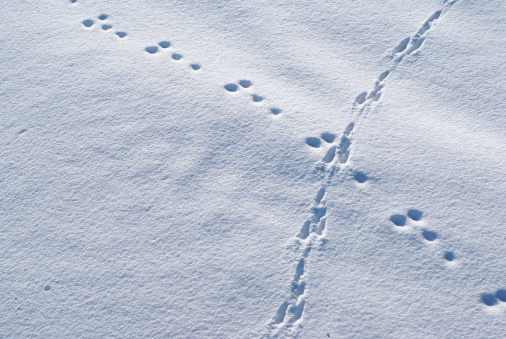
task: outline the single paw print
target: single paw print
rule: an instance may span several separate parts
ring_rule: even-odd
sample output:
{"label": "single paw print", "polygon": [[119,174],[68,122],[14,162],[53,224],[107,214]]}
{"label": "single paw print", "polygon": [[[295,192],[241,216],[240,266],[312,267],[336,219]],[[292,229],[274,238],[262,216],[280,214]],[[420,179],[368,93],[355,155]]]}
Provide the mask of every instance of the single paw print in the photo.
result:
{"label": "single paw print", "polygon": [[494,306],[499,304],[500,303],[506,303],[506,290],[504,289],[500,289],[495,292],[495,294],[485,293],[481,295],[481,301],[487,306]]}

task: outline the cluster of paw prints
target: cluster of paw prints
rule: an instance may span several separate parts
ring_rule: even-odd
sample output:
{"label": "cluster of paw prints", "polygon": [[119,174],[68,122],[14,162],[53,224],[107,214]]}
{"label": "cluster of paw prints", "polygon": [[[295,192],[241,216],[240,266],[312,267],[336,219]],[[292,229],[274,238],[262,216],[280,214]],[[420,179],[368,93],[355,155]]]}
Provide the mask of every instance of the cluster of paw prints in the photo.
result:
{"label": "cluster of paw prints", "polygon": [[[145,48],[145,51],[150,54],[155,54],[167,49],[172,45],[169,41],[160,41],[157,45],[149,46]],[[175,52],[171,54],[171,58],[176,61],[180,61],[184,57],[180,54]],[[202,68],[199,64],[193,63],[189,66],[195,71],[197,71]]]}
{"label": "cluster of paw prints", "polygon": [[503,289],[499,290],[494,294],[486,293],[481,295],[481,299],[484,304],[488,306],[494,306],[499,304],[499,302],[506,302],[506,290]]}
{"label": "cluster of paw prints", "polygon": [[[224,89],[229,92],[236,92],[240,89],[248,89],[252,86],[252,82],[248,80],[240,80],[237,84],[235,83],[229,83],[224,86]],[[251,94],[251,99],[252,97],[253,102],[258,103],[262,102],[265,98],[257,94]],[[270,112],[275,115],[277,115],[281,113],[281,109],[277,108],[270,108]]]}
{"label": "cluster of paw prints", "polygon": [[[407,211],[407,216],[399,214],[395,214],[390,217],[390,221],[397,227],[402,227],[406,226],[406,221],[407,223],[408,218],[415,222],[421,221],[423,215],[422,211],[415,209],[411,209]],[[422,234],[423,238],[429,242],[432,242],[436,240],[438,236],[436,232],[425,229],[423,229]],[[454,261],[454,256],[453,252],[446,251],[443,256],[448,261]]]}
{"label": "cluster of paw prints", "polygon": [[331,163],[334,158],[336,154],[337,148],[338,146],[334,144],[336,139],[336,135],[328,132],[324,132],[318,137],[309,137],[305,140],[307,145],[313,148],[319,148],[325,146],[325,147],[330,146],[322,160],[325,163]]}
{"label": "cluster of paw prints", "polygon": [[389,76],[390,72],[391,71],[387,70],[380,74],[378,78],[375,83],[374,88],[370,93],[364,92],[361,93],[356,97],[355,102],[356,104],[361,105],[365,103],[367,101],[378,101],[382,95],[381,90],[383,89],[384,85],[384,80]]}
{"label": "cluster of paw prints", "polygon": [[319,148],[322,144],[322,140],[326,143],[330,144],[334,142],[336,138],[334,134],[327,132],[320,134],[320,137],[310,137],[306,138],[306,143],[311,147],[315,148]]}
{"label": "cluster of paw prints", "polygon": [[[102,24],[101,25],[101,29],[105,31],[111,30],[112,29],[112,25],[106,22],[109,16],[110,15],[104,14],[102,14],[98,16],[98,18]],[[86,19],[81,23],[87,28],[93,28],[95,25],[95,21],[91,19]],[[115,34],[120,38],[125,38],[127,35],[127,33],[122,31],[116,31]]]}

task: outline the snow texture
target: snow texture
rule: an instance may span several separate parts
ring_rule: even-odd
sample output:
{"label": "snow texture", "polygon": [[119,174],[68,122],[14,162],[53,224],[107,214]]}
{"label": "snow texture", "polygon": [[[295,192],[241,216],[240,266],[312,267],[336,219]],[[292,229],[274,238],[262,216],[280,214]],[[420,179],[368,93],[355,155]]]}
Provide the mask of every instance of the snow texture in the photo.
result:
{"label": "snow texture", "polygon": [[499,1],[444,0],[368,1],[363,0],[265,1],[56,0],[3,2],[1,8],[0,157],[0,337],[73,338],[77,337],[224,338],[506,338],[506,170],[506,39],[506,3]]}

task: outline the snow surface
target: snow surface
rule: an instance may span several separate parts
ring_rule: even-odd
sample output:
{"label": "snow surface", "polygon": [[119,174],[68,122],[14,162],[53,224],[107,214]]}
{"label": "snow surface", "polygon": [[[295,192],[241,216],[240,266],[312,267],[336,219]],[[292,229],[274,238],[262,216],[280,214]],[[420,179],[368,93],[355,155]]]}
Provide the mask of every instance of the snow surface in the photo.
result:
{"label": "snow surface", "polygon": [[0,337],[68,338],[72,337],[273,338],[506,338],[506,183],[506,100],[506,5],[505,1],[367,0],[266,1],[56,0],[52,1],[3,1],[1,5],[0,158]]}

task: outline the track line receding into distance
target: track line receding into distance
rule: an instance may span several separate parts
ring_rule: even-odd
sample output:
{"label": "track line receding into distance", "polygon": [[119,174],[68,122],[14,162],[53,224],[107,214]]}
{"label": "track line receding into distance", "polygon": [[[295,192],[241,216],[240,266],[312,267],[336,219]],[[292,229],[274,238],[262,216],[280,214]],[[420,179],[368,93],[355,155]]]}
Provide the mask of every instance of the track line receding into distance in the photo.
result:
{"label": "track line receding into distance", "polygon": [[[328,212],[325,199],[328,186],[334,177],[342,173],[350,158],[354,136],[357,132],[358,125],[381,97],[383,89],[389,76],[395,71],[404,58],[416,52],[420,49],[432,27],[458,0],[450,1],[444,1],[441,9],[433,13],[413,35],[405,38],[395,47],[389,51],[389,56],[392,60],[391,67],[382,71],[374,83],[371,90],[362,92],[357,96],[352,106],[352,120],[338,138],[327,139],[322,135],[322,139],[330,145],[323,159],[316,164],[316,169],[324,173],[321,187],[315,195],[310,217],[303,224],[295,239],[299,253],[299,258],[296,263],[295,272],[290,284],[290,293],[282,302],[276,313],[268,323],[268,333],[263,337],[286,337],[294,334],[303,319],[307,296],[307,278],[305,272],[309,255],[313,247],[326,238],[326,223]],[[321,143],[319,138],[311,137],[306,139],[306,143],[312,147],[319,147]],[[426,230],[423,236],[430,241],[435,239],[434,232]],[[362,174],[356,181],[360,182],[362,177],[366,180],[366,176]],[[448,252],[451,257],[453,261],[453,252]]]}

